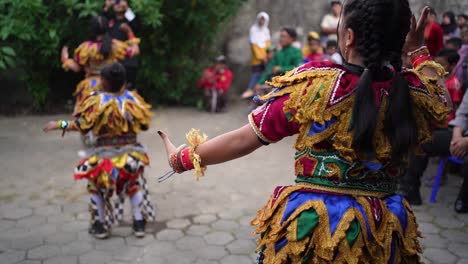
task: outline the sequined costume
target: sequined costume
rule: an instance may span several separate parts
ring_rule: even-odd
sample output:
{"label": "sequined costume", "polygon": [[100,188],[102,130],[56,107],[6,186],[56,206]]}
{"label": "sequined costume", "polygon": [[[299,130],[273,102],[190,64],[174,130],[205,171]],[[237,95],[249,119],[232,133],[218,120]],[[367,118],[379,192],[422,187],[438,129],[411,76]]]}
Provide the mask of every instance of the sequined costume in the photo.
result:
{"label": "sequined costume", "polygon": [[[144,167],[150,164],[145,148],[137,140],[137,135],[143,130],[147,130],[149,126],[151,117],[150,106],[134,91],[129,91],[125,89],[119,95],[103,92],[94,92],[84,100],[82,104],[78,106],[74,125],[84,134],[91,131],[96,138],[95,146],[87,152],[87,157],[80,161],[75,170],[74,179],[88,179],[88,189],[90,193],[101,195],[106,201],[106,226],[109,227],[113,223],[115,218],[122,220],[123,208],[123,200],[126,195],[131,196],[141,189],[143,196],[143,201],[140,207],[147,220],[154,220],[154,209],[147,190],[146,181],[143,175]],[[113,208],[109,200],[115,192],[118,196]],[[96,214],[92,212],[92,221],[95,221]]]}
{"label": "sequined costume", "polygon": [[[112,42],[112,53],[105,59],[100,52],[101,42],[87,41],[83,42],[75,51],[73,60],[82,67],[85,72],[85,79],[78,84],[73,94],[76,98],[76,104],[77,106],[90,94],[94,91],[100,90],[100,72],[104,66],[110,63],[121,61],[127,57],[131,57],[132,53],[128,46],[133,43],[138,44],[140,41],[137,37],[124,42],[113,39]],[[64,62],[63,68],[68,71],[68,65]]]}
{"label": "sequined costume", "polygon": [[[384,134],[384,117],[393,80],[374,82],[373,87],[379,109],[376,132],[373,142],[376,152],[372,158],[364,158],[353,150],[350,126],[355,89],[360,78],[359,74],[345,67],[326,62],[310,62],[274,79],[270,84],[277,89],[261,99],[267,102],[249,115],[249,122],[263,144],[275,143],[285,137],[298,134],[295,144],[295,185],[277,187],[266,205],[259,211],[257,216],[251,223],[257,227],[255,232],[261,235],[258,241],[259,263],[418,263],[419,244],[417,226],[413,212],[407,202],[400,196],[395,194],[398,178],[404,165],[391,162],[391,146]],[[443,88],[437,84],[437,80],[426,77],[418,70],[405,70],[403,74],[409,85],[413,108],[418,127],[418,136],[421,143],[431,139],[431,128],[444,125],[448,110]],[[440,76],[444,74],[443,69],[431,61],[419,67],[428,66],[434,67]]]}

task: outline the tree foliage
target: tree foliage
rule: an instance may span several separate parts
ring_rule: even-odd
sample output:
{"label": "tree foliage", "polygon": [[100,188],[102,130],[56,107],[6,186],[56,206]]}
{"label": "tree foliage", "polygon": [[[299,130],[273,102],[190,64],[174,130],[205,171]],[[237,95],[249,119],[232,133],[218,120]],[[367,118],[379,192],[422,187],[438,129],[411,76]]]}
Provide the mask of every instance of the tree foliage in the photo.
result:
{"label": "tree foliage", "polygon": [[[195,92],[194,85],[200,74],[200,68],[210,54],[211,45],[223,21],[235,13],[244,0],[134,0],[130,2],[132,8],[142,21],[142,29],[138,37],[142,38],[141,49],[141,63],[137,87],[152,101],[161,102],[175,102],[193,104]],[[60,68],[60,49],[63,44],[75,47],[86,38],[89,18],[99,13],[103,5],[104,0],[0,0],[0,72],[13,68],[19,69],[20,74],[19,79],[24,80],[38,107],[44,105],[49,95],[50,80],[55,77],[50,74]]]}

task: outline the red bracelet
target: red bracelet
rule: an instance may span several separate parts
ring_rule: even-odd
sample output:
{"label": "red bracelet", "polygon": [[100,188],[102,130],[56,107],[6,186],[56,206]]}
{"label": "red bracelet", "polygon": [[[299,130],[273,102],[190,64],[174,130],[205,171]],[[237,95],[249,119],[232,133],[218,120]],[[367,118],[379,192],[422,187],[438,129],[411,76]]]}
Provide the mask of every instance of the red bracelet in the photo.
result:
{"label": "red bracelet", "polygon": [[412,59],[412,62],[413,68],[417,68],[418,66],[424,62],[432,60],[431,56],[428,54],[422,54]]}
{"label": "red bracelet", "polygon": [[191,159],[190,154],[190,148],[187,147],[187,148],[182,149],[180,152],[179,159],[181,164],[185,171],[191,170],[194,169],[194,165]]}

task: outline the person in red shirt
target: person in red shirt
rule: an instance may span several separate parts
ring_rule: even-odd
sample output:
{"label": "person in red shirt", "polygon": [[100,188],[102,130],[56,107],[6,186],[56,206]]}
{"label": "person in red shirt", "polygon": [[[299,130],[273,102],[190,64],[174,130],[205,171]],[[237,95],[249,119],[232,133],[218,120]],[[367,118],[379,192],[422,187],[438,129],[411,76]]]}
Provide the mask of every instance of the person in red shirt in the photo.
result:
{"label": "person in red shirt", "polygon": [[204,91],[205,101],[205,105],[209,111],[216,112],[220,112],[225,109],[228,96],[229,89],[231,85],[233,77],[233,72],[227,67],[225,56],[221,55],[216,58],[216,61],[214,66],[205,69],[202,78],[198,82],[198,87]]}
{"label": "person in red shirt", "polygon": [[445,85],[449,92],[453,105],[454,110],[450,113],[447,121],[449,122],[455,117],[455,112],[460,104],[463,98],[463,92],[461,88],[461,84],[457,77],[453,73],[453,71],[458,62],[460,57],[457,51],[453,49],[443,48],[445,49],[440,50],[436,58],[435,56],[435,61],[442,65],[448,74],[445,80]]}
{"label": "person in red shirt", "polygon": [[437,22],[437,15],[434,9],[430,7],[430,13],[428,17],[428,22],[425,29],[425,42],[431,56],[435,57],[438,53],[444,46],[444,33],[442,28]]}

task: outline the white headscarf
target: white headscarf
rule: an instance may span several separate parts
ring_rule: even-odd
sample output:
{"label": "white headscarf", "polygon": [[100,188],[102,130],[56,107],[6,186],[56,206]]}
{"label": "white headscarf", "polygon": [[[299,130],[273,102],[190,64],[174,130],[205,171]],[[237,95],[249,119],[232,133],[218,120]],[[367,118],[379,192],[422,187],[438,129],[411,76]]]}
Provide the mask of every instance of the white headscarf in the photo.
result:
{"label": "white headscarf", "polygon": [[[258,46],[261,48],[265,48],[267,43],[271,39],[270,34],[270,30],[268,29],[269,19],[269,15],[265,12],[261,12],[257,14],[256,22],[251,26],[249,34],[250,42],[250,43]],[[263,17],[265,20],[264,26],[260,26],[258,23],[259,19]]]}

